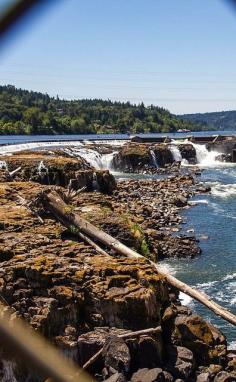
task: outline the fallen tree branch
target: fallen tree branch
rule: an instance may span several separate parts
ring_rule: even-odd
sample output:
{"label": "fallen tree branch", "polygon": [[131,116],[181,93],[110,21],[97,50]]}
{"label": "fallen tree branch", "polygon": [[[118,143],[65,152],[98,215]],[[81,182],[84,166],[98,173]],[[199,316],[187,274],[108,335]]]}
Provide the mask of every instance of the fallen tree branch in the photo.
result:
{"label": "fallen tree branch", "polygon": [[[133,332],[131,332],[119,335],[117,337],[125,339],[127,339],[140,336],[140,335],[153,334],[159,332],[161,332],[161,327],[159,326],[155,328],[150,328],[137,331]],[[99,357],[102,353],[103,349],[103,346],[99,351],[92,356],[82,367],[84,368],[82,369],[86,369],[94,363]]]}
{"label": "fallen tree branch", "polygon": [[[108,234],[99,229],[89,222],[79,216],[79,215],[72,212],[68,212],[68,207],[56,192],[52,191],[44,195],[44,200],[45,208],[48,208],[56,218],[60,220],[67,228],[73,227],[77,230],[97,240],[121,254],[133,259],[143,259],[144,257],[120,242]],[[166,281],[181,291],[203,304],[217,315],[232,324],[236,326],[236,316],[218,304],[213,301],[205,294],[189,286],[166,272],[158,265],[150,260],[147,260]]]}
{"label": "fallen tree branch", "polygon": [[106,252],[99,246],[87,236],[80,232],[78,234],[79,237],[90,245],[98,252],[103,255],[109,256],[110,255]]}
{"label": "fallen tree branch", "polygon": [[12,171],[7,174],[11,177],[9,178],[13,178],[14,177],[16,173],[20,171],[22,167],[21,166]]}

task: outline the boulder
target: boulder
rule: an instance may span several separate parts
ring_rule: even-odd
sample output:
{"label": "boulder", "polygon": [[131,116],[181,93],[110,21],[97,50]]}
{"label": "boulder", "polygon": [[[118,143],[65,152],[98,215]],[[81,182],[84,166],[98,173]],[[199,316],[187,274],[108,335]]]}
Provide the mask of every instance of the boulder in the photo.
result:
{"label": "boulder", "polygon": [[108,337],[105,341],[103,348],[102,354],[104,359],[105,366],[108,368],[110,367],[116,370],[125,374],[128,374],[130,368],[130,364],[131,360],[129,349],[124,340],[123,339],[113,335],[113,336]]}
{"label": "boulder", "polygon": [[178,207],[183,207],[187,205],[188,199],[182,195],[177,195],[175,199],[174,200],[174,204]]}
{"label": "boulder", "polygon": [[172,164],[174,161],[170,148],[165,144],[158,144],[153,147],[153,152],[154,152],[156,157],[157,163],[160,167],[165,167],[165,165]]}
{"label": "boulder", "polygon": [[189,143],[185,143],[187,144],[182,144],[178,145],[178,147],[180,151],[182,158],[187,160],[188,162],[192,164],[196,164],[197,162],[196,155],[196,151],[195,147],[191,144]]}
{"label": "boulder", "polygon": [[131,382],[165,382],[165,377],[163,373],[162,369],[158,368],[151,369],[143,368],[144,369],[140,369],[132,375],[131,380]]}
{"label": "boulder", "polygon": [[179,346],[184,346],[192,351],[197,365],[206,365],[210,363],[219,363],[226,358],[226,339],[220,331],[212,325],[203,320],[200,316],[194,314],[187,308],[179,306],[173,306],[167,308],[163,316],[163,325],[164,335],[173,343]]}
{"label": "boulder", "polygon": [[148,146],[144,144],[132,143],[127,143],[122,147],[118,153],[114,155],[112,166],[114,169],[119,170],[131,172],[135,172],[143,169],[145,165],[151,165],[151,161],[150,154]]}
{"label": "boulder", "polygon": [[225,162],[232,162],[232,154],[220,154],[218,155],[217,155],[215,159],[216,161]]}
{"label": "boulder", "polygon": [[167,356],[168,358],[166,364],[166,368],[177,378],[183,378],[184,380],[188,380],[193,373],[195,365],[194,359],[192,351],[184,347],[180,346],[174,346],[170,347],[167,347],[166,352],[167,350]]}

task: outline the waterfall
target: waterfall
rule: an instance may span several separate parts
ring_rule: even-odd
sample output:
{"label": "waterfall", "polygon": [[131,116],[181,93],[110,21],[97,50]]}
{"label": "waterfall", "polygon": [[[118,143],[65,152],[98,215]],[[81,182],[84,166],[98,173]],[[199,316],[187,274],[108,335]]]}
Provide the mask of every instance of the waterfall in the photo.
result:
{"label": "waterfall", "polygon": [[42,160],[39,164],[38,168],[38,172],[41,177],[45,175],[46,174],[48,174],[48,169],[44,164]]}
{"label": "waterfall", "polygon": [[19,152],[25,150],[31,150],[41,148],[59,147],[72,146],[72,147],[77,146],[81,147],[82,145],[83,147],[83,143],[78,141],[70,141],[72,142],[66,141],[54,141],[50,142],[44,141],[46,142],[32,142],[15,144],[9,145],[5,145],[0,147],[0,155],[9,154],[16,152]]}
{"label": "waterfall", "polygon": [[0,161],[0,169],[4,170],[8,170],[8,167],[6,161]]}
{"label": "waterfall", "polygon": [[72,151],[77,154],[76,155],[81,157],[87,161],[91,166],[97,169],[110,169],[112,168],[112,164],[113,158],[117,151],[107,154],[102,155],[98,152],[94,150],[86,148],[80,148]]}
{"label": "waterfall", "polygon": [[157,162],[156,155],[154,151],[150,149],[150,154],[152,158],[153,165],[157,168],[159,167]]}
{"label": "waterfall", "polygon": [[118,153],[118,151],[114,151],[114,152],[107,154],[102,155],[101,158],[102,169],[105,169],[112,170],[113,161],[114,155]]}
{"label": "waterfall", "polygon": [[182,156],[180,151],[177,145],[173,144],[172,145],[171,143],[170,148],[174,161],[177,162],[181,162],[182,160]]}
{"label": "waterfall", "polygon": [[84,159],[93,167],[97,169],[101,169],[102,167],[102,165],[101,154],[94,150],[85,148],[80,148],[82,149],[77,149],[72,151],[78,156]]}
{"label": "waterfall", "polygon": [[221,154],[220,153],[215,151],[208,151],[205,144],[199,144],[191,143],[195,149],[196,150],[197,164],[199,164],[205,166],[213,166],[220,162],[216,160],[216,157]]}

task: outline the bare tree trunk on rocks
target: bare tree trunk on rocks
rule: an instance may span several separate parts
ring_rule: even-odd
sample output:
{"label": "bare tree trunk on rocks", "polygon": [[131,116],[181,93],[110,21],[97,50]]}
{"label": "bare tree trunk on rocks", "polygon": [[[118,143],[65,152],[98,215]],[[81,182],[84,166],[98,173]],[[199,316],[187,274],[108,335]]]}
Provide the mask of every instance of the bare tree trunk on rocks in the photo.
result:
{"label": "bare tree trunk on rocks", "polygon": [[[54,191],[52,191],[44,196],[44,204],[60,222],[73,231],[81,232],[104,244],[119,253],[130,258],[137,259],[143,259],[144,257],[108,234],[99,229],[89,222],[78,215],[71,212],[71,208],[65,204],[58,194]],[[216,314],[235,326],[236,324],[236,316],[218,304],[211,300],[211,298],[205,294],[193,288],[165,272],[156,264],[150,260],[147,260],[159,274],[163,276],[167,282],[177,288],[177,289],[190,296],[204,305]]]}

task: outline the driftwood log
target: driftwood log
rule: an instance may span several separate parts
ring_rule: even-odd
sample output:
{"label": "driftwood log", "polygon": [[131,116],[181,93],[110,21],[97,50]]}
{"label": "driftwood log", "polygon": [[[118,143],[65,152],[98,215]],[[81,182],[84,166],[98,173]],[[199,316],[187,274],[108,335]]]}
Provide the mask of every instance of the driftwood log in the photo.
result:
{"label": "driftwood log", "polygon": [[[44,207],[50,210],[51,212],[60,222],[73,231],[81,232],[110,248],[123,255],[130,258],[137,259],[144,258],[142,255],[123,244],[119,241],[101,230],[86,220],[82,218],[77,214],[73,213],[68,205],[67,206],[55,190],[44,194]],[[204,293],[198,290],[193,288],[164,271],[160,266],[150,260],[147,260],[159,274],[163,276],[167,282],[175,287],[180,291],[188,295],[201,303],[217,315],[230,323],[236,326],[236,316],[228,310],[211,300],[211,298]]]}

